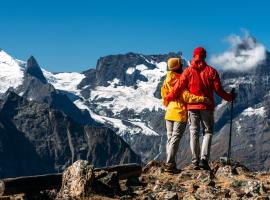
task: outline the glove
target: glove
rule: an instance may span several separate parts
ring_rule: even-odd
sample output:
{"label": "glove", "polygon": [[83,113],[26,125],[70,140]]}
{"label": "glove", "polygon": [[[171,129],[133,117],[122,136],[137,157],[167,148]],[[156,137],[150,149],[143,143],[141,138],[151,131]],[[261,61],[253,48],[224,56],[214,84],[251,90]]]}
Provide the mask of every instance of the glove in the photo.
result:
{"label": "glove", "polygon": [[207,97],[204,97],[204,103],[208,105],[212,104],[211,103],[211,100]]}

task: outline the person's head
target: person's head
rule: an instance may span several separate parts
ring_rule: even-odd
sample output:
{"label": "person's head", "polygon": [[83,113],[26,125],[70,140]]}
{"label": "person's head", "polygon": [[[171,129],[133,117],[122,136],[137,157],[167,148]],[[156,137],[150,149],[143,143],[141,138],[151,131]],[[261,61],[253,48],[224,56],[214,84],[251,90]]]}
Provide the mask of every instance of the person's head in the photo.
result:
{"label": "person's head", "polygon": [[206,50],[202,47],[198,47],[194,49],[193,54],[193,59],[196,61],[205,61],[205,60],[207,53],[206,55]]}
{"label": "person's head", "polygon": [[181,59],[179,58],[170,58],[170,60],[169,58],[167,62],[168,68],[169,69],[167,70],[176,72],[180,73],[179,72],[181,73],[182,69],[182,66]]}

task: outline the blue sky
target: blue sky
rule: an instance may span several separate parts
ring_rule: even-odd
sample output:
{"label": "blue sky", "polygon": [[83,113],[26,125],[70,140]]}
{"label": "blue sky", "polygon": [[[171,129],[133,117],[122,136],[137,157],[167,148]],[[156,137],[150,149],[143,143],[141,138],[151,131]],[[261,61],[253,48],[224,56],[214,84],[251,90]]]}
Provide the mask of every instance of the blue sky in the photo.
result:
{"label": "blue sky", "polygon": [[105,55],[132,52],[147,54],[153,54],[166,53],[172,51],[182,51],[185,57],[190,58],[194,47],[204,45],[210,54],[221,52],[229,46],[224,41],[225,37],[231,34],[240,34],[240,29],[245,28],[262,43],[268,48],[270,44],[270,33],[269,18],[270,2],[265,0],[250,1],[238,0],[215,1],[205,0],[182,1],[178,0],[157,1],[151,0],[125,0],[103,1],[71,0],[0,0],[0,47],[16,58],[26,60],[30,55],[34,55],[42,66],[51,71],[82,71],[95,66],[98,58]]}

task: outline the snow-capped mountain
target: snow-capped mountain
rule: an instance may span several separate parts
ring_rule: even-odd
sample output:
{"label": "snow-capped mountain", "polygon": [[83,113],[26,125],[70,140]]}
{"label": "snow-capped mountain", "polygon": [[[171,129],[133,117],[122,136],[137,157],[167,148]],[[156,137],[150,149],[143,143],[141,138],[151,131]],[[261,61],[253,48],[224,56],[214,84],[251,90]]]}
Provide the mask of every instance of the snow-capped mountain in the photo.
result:
{"label": "snow-capped mountain", "polygon": [[75,101],[75,103],[78,107],[87,109],[90,111],[93,118],[115,130],[118,134],[122,136],[137,153],[142,156],[143,161],[147,162],[148,160],[159,157],[164,150],[159,141],[165,141],[164,133],[165,129],[163,117],[164,113],[164,109],[158,96],[160,92],[160,85],[164,79],[167,67],[166,62],[169,57],[179,57],[182,53],[173,53],[162,55],[153,55],[147,56],[139,54],[129,53],[127,54],[103,57],[98,60],[96,69],[91,69],[83,73],[87,76],[79,85],[81,92],[82,98]]}
{"label": "snow-capped mountain", "polygon": [[62,91],[66,91],[71,92],[77,95],[81,94],[80,93],[80,91],[77,87],[81,81],[85,78],[85,75],[80,73],[74,72],[66,73],[68,72],[54,74],[44,69],[41,70],[48,81],[50,83],[57,89]]}
{"label": "snow-capped mountain", "polygon": [[[3,51],[1,51],[2,58],[0,68],[4,73],[0,75],[3,87],[0,103],[0,155],[1,159],[0,164],[0,178],[7,177],[41,174],[56,172],[60,172],[77,159],[85,159],[100,167],[115,164],[135,162],[140,163],[141,161],[140,157],[134,153],[126,142],[112,130],[94,121],[91,117],[88,111],[81,111],[68,97],[77,96],[69,91],[62,91],[55,89],[53,85],[48,82],[34,57],[31,56],[26,62],[16,60]],[[12,77],[17,80],[8,80]]]}
{"label": "snow-capped mountain", "polygon": [[[79,108],[88,110],[93,119],[111,128],[126,141],[137,154],[141,155],[143,161],[146,162],[151,159],[164,159],[165,155],[166,131],[164,119],[163,120],[165,109],[161,104],[160,95],[160,87],[164,79],[166,72],[166,62],[169,57],[181,56],[181,53],[172,53],[161,55],[144,55],[132,53],[120,55],[113,55],[99,58],[95,69],[90,69],[81,73],[52,73],[42,69],[42,71],[47,81],[57,89],[66,94]],[[258,63],[253,67],[249,66],[247,70],[239,70],[235,67],[231,69],[220,70],[221,81],[228,92],[232,87],[236,88],[238,95],[235,105],[234,113],[233,136],[233,157],[250,167],[254,169],[268,169],[270,161],[269,148],[269,112],[270,92],[269,94],[270,57],[269,53],[266,53],[265,61]],[[229,103],[216,98],[217,108],[216,106],[215,133],[212,151],[212,158],[217,160],[221,156],[226,155],[227,149],[229,122]],[[228,55],[233,55],[235,60],[244,60],[237,57],[240,56],[253,56],[249,51],[256,47],[256,41],[250,40],[244,40],[235,47],[235,52],[231,52],[220,58],[228,59]],[[180,145],[181,151],[179,151],[178,162],[182,165],[190,162],[189,135],[185,134],[182,139]],[[24,69],[22,64],[17,61],[16,67],[19,71]],[[219,61],[220,57],[215,60]],[[187,65],[186,60],[184,64]]]}
{"label": "snow-capped mountain", "polygon": [[[151,159],[164,159],[165,155],[166,132],[164,118],[164,107],[162,107],[160,97],[160,87],[166,73],[166,62],[168,57],[179,56],[179,54],[156,55],[148,56],[130,53],[128,54],[103,57],[98,60],[96,69],[91,69],[83,73],[85,77],[78,86],[82,97],[74,102],[78,107],[88,109],[91,113],[92,117],[112,128],[127,141],[135,152],[142,156],[142,160],[146,162]],[[233,131],[233,157],[253,169],[269,169],[270,158],[267,153],[269,142],[267,142],[269,133],[269,91],[270,57],[268,52],[264,63],[260,62],[255,66],[246,70],[220,70],[221,79],[226,90],[229,91],[234,87],[237,89],[238,97],[235,103]],[[218,159],[222,156],[225,156],[227,152],[230,104],[217,98],[215,135],[213,142],[212,159]],[[185,134],[180,144],[179,163],[182,165],[190,162],[189,135]],[[243,40],[243,43],[236,47],[236,54],[245,55],[244,49],[250,50],[254,44],[250,45],[250,41]],[[261,127],[259,131],[255,127]]]}
{"label": "snow-capped mountain", "polygon": [[[128,86],[120,84],[120,79],[115,78],[111,81],[108,81],[109,85],[107,86],[99,86],[89,91],[90,95],[88,99],[82,100],[80,99],[74,102],[82,108],[89,108],[90,105],[92,109],[89,109],[94,117],[96,116],[96,119],[103,123],[107,122],[119,128],[118,133],[121,135],[125,135],[128,127],[121,121],[126,121],[126,123],[130,123],[137,127],[132,130],[129,134],[134,134],[138,133],[148,135],[159,135],[144,123],[142,123],[140,117],[135,117],[140,115],[145,109],[157,112],[163,109],[159,98],[154,97],[154,94],[161,79],[164,75],[167,67],[165,62],[160,63],[156,63],[156,69],[150,69],[145,65],[138,65],[135,67],[129,67],[126,72],[127,76],[129,76],[136,72],[135,70],[139,71],[140,75],[144,77],[147,81],[136,80],[136,85]],[[127,113],[129,115],[124,119],[123,112]],[[89,105],[86,107],[82,106],[84,105]]]}
{"label": "snow-capped mountain", "polygon": [[15,59],[2,50],[0,50],[0,93],[4,93],[6,91],[11,87],[17,88],[18,86],[22,84],[24,73],[24,68],[22,62],[19,61]]}

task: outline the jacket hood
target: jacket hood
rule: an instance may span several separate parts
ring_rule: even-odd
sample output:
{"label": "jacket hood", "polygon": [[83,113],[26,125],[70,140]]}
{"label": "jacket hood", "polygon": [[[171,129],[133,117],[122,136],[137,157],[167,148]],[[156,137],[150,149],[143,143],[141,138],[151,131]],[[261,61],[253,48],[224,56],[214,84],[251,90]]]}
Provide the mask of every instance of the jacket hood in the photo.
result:
{"label": "jacket hood", "polygon": [[196,63],[192,61],[191,65],[192,67],[193,68],[201,71],[202,70],[207,66],[207,63],[204,61],[196,62]]}

